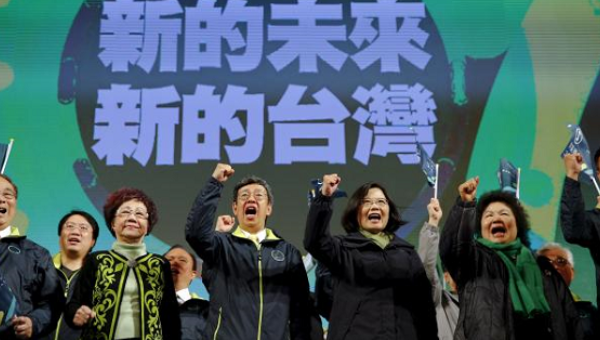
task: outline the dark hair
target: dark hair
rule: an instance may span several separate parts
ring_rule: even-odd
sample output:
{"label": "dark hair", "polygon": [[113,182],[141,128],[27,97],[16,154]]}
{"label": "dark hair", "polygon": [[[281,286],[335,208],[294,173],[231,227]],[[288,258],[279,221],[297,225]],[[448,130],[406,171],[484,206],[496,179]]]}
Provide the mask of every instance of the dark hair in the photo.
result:
{"label": "dark hair", "polygon": [[99,226],[95,218],[87,212],[79,210],[73,210],[63,216],[59,222],[58,227],[58,235],[60,236],[63,227],[66,222],[70,217],[75,215],[79,215],[86,219],[91,226],[93,231],[93,239],[96,240],[99,234]]}
{"label": "dark hair", "polygon": [[201,268],[198,268],[198,262],[196,257],[193,253],[189,252],[186,248],[179,244],[175,244],[169,248],[163,255],[163,257],[167,257],[165,256],[170,252],[175,249],[180,249],[184,250],[187,254],[189,254],[192,259],[192,261],[193,269],[198,272],[202,271],[201,270]]}
{"label": "dark hair", "polygon": [[[598,162],[600,159],[600,148],[598,148],[595,153],[594,158],[594,166],[596,166],[597,168]],[[595,169],[598,171],[600,171],[600,169]]]}
{"label": "dark hair", "polygon": [[150,234],[154,226],[158,220],[157,208],[153,200],[142,191],[138,189],[126,187],[123,187],[112,193],[108,197],[104,205],[103,210],[105,221],[108,228],[112,235],[116,236],[111,226],[118,208],[124,203],[131,200],[137,200],[143,203],[146,207],[148,211],[148,230],[147,234]]}
{"label": "dark hair", "polygon": [[0,178],[2,178],[4,179],[11,184],[14,189],[15,193],[15,199],[18,199],[18,189],[16,185],[9,176],[2,174],[0,174]]}
{"label": "dark hair", "polygon": [[370,189],[377,188],[381,190],[387,200],[389,207],[389,217],[388,222],[383,231],[386,233],[391,234],[398,230],[398,229],[407,222],[401,220],[399,209],[390,197],[383,186],[374,182],[369,182],[364,184],[355,191],[350,198],[341,219],[342,227],[349,233],[359,231],[360,227],[358,219],[358,212],[362,204],[362,199],[367,196]]}
{"label": "dark hair", "polygon": [[268,203],[272,204],[274,203],[274,199],[270,185],[263,179],[256,176],[252,175],[242,179],[241,181],[236,184],[233,190],[233,202],[237,202],[238,193],[240,189],[248,185],[255,184],[261,185],[266,189],[268,198]]}
{"label": "dark hair", "polygon": [[477,221],[479,228],[476,233],[481,234],[481,219],[486,208],[492,203],[497,202],[501,202],[507,205],[511,210],[515,217],[517,229],[517,236],[521,241],[522,244],[528,248],[530,247],[530,242],[528,234],[530,227],[529,221],[527,213],[516,197],[513,193],[505,192],[498,190],[485,193],[478,201],[476,209],[477,215]]}

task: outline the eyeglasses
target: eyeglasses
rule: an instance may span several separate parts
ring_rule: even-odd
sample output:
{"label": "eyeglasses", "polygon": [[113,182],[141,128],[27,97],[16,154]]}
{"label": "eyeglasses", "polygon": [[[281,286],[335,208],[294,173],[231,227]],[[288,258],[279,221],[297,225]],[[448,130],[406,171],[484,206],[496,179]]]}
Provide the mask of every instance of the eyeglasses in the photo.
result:
{"label": "eyeglasses", "polygon": [[14,200],[16,197],[15,193],[11,191],[6,191],[1,194],[1,195],[4,199],[9,200]]}
{"label": "eyeglasses", "polygon": [[382,198],[374,199],[366,199],[366,198],[361,200],[361,203],[364,208],[370,208],[374,205],[376,205],[380,208],[382,208],[388,205],[388,203],[387,199]]}
{"label": "eyeglasses", "polygon": [[253,192],[255,193],[246,192],[242,192],[242,193],[238,195],[238,197],[242,202],[247,201],[252,195],[256,201],[262,201],[266,199],[267,198],[267,194],[265,192],[257,191]]}
{"label": "eyeglasses", "polygon": [[71,231],[75,230],[77,227],[82,233],[86,233],[89,232],[92,228],[90,225],[83,223],[78,224],[70,222],[69,222],[64,225],[66,230]]}
{"label": "eyeglasses", "polygon": [[133,214],[136,219],[140,220],[144,220],[148,219],[149,215],[148,212],[141,210],[132,210],[128,208],[123,208],[125,209],[119,210],[117,212],[117,216],[121,218],[126,218]]}
{"label": "eyeglasses", "polygon": [[548,259],[550,263],[557,266],[558,267],[564,267],[571,264],[570,263],[566,258],[560,257],[560,256],[555,259],[554,260],[549,258]]}

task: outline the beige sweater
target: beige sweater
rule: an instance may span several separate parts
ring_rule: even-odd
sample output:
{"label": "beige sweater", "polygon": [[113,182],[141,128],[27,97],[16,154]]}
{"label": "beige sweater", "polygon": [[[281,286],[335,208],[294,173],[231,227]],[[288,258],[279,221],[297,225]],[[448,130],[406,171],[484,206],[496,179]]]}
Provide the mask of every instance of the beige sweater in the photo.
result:
{"label": "beige sweater", "polygon": [[[114,338],[119,339],[138,338],[141,336],[140,319],[140,303],[139,288],[135,276],[135,272],[130,267],[125,285]],[[147,253],[145,243],[134,245],[122,243],[116,241],[111,249],[126,257],[128,260],[133,261]]]}

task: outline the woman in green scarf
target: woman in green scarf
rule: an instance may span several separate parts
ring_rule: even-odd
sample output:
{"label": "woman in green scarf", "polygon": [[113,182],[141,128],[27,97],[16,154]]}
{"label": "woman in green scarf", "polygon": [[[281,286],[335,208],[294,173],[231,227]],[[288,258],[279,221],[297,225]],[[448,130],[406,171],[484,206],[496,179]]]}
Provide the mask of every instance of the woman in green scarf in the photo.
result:
{"label": "woman in green scarf", "polygon": [[503,339],[516,339],[565,340],[581,338],[575,306],[565,283],[549,262],[536,259],[531,251],[528,236],[529,224],[526,212],[513,193],[498,191],[487,192],[477,202],[475,198],[479,180],[477,176],[459,186],[460,196],[450,213],[441,237],[440,252],[442,260],[459,287],[461,306],[459,319],[454,339],[483,339],[488,340]]}

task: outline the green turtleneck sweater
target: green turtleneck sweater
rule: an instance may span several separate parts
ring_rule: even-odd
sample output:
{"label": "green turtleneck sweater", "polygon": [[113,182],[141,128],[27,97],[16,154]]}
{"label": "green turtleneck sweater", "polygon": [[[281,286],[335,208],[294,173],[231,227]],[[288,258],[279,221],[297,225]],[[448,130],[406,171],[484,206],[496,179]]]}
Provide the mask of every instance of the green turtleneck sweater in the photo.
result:
{"label": "green turtleneck sweater", "polygon": [[[114,336],[115,339],[139,338],[141,336],[140,319],[140,305],[139,288],[135,276],[135,272],[130,267],[124,289],[123,296],[119,312],[119,316]],[[145,244],[127,244],[117,241],[112,245],[112,250],[122,255],[132,262],[147,253]]]}

